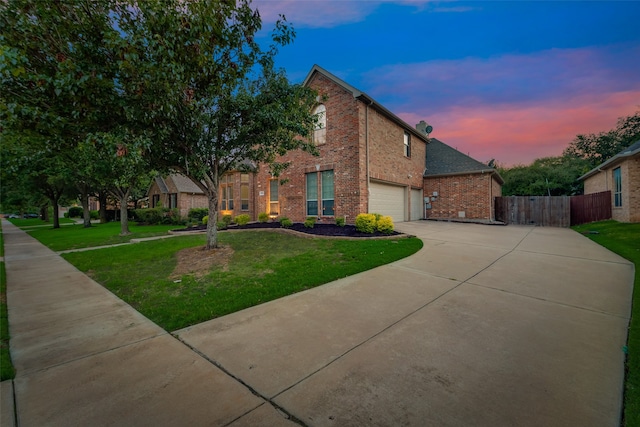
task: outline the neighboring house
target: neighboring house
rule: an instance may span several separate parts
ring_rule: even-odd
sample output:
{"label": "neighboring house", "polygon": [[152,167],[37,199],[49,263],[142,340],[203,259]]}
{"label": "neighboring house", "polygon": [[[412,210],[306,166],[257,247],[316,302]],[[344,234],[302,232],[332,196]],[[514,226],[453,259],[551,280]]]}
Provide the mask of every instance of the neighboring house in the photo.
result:
{"label": "neighboring house", "polygon": [[426,170],[424,174],[424,183],[425,195],[429,200],[426,211],[426,217],[430,219],[455,219],[494,220],[494,198],[502,195],[501,190],[504,183],[503,179],[495,169],[472,158],[432,137],[427,147]]}
{"label": "neighboring house", "polygon": [[259,211],[269,213],[273,216],[285,216],[294,221],[303,221],[307,216],[319,217],[331,221],[336,217],[343,217],[351,224],[359,213],[373,212],[391,216],[395,222],[423,219],[423,177],[428,137],[405,122],[367,95],[315,64],[304,81],[305,85],[317,90],[319,102],[314,111],[320,115],[321,122],[313,136],[320,155],[316,157],[299,150],[288,153],[278,160],[291,162],[289,166],[278,179],[271,176],[267,167],[261,166],[256,176],[257,202]]}
{"label": "neighboring house", "polygon": [[199,187],[195,183],[185,176],[180,174],[172,174],[166,177],[156,177],[149,189],[148,194],[150,208],[163,207],[172,209],[177,208],[181,216],[186,217],[192,208],[200,208],[208,206],[207,198]]}
{"label": "neighboring house", "polygon": [[612,219],[622,222],[640,222],[640,140],[629,147],[577,179],[584,181],[584,194],[590,194],[605,191],[611,191]]}

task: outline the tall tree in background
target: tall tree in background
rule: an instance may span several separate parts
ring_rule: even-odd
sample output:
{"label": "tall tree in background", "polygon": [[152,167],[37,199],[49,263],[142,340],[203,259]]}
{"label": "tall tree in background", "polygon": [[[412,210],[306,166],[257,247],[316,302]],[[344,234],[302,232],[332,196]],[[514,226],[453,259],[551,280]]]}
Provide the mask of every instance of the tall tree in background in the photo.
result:
{"label": "tall tree in background", "polygon": [[632,144],[640,139],[640,111],[636,111],[633,115],[619,118],[615,128],[605,132],[601,132],[597,134],[579,134],[576,137],[563,152],[563,155],[587,160],[592,168],[604,162]]}
{"label": "tall tree in background", "polygon": [[520,165],[510,168],[499,168],[499,172],[505,181],[502,190],[503,196],[553,196],[581,194],[583,190],[582,183],[578,182],[577,178],[590,170],[587,160],[563,156],[536,159],[531,165]]}
{"label": "tall tree in background", "polygon": [[207,250],[217,246],[217,231],[218,193],[220,177],[246,163],[269,163],[275,176],[287,165],[277,163],[277,158],[290,150],[301,149],[315,153],[315,148],[306,137],[310,134],[317,120],[311,113],[317,94],[304,86],[289,84],[284,72],[275,69],[274,60],[278,48],[293,41],[294,32],[284,19],[277,22],[271,37],[271,45],[266,51],[254,40],[261,27],[260,14],[250,7],[250,1],[199,1],[167,0],[162,2],[150,0],[138,1],[120,2],[116,15],[121,32],[118,89],[127,95],[127,111],[131,122],[140,124],[139,132],[153,135],[153,144],[148,152],[155,168],[179,170],[193,180],[209,198],[209,219],[207,233]]}
{"label": "tall tree in background", "polygon": [[89,133],[109,130],[121,120],[117,106],[118,97],[115,91],[115,62],[112,52],[106,49],[105,41],[118,36],[110,11],[112,10],[110,1],[77,0],[65,2],[57,2],[22,0],[7,0],[0,3],[0,119],[2,125],[0,132],[3,138],[22,133],[30,137],[14,140],[30,145],[22,151],[50,159],[46,169],[49,182],[55,175],[58,182],[65,181],[65,186],[72,184],[78,187],[85,211],[85,224],[90,226],[87,205],[88,192],[94,179],[91,166],[78,156],[78,147]]}

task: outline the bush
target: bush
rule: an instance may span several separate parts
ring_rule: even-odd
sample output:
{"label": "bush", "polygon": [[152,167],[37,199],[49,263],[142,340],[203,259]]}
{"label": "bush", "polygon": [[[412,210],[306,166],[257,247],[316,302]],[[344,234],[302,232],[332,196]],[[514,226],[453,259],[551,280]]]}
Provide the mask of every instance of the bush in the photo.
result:
{"label": "bush", "polygon": [[340,227],[344,227],[345,225],[345,218],[343,217],[336,217],[335,219],[336,225]]}
{"label": "bush", "polygon": [[304,222],[304,226],[307,228],[314,228],[317,218],[315,217],[307,217],[307,218]]}
{"label": "bush", "polygon": [[203,225],[207,225],[208,223],[209,216],[207,215],[205,215],[202,219],[202,221]]}
{"label": "bush", "polygon": [[218,221],[216,224],[217,231],[218,230],[223,230],[227,229],[228,225],[226,222],[222,221]]}
{"label": "bush", "polygon": [[293,224],[293,223],[290,219],[286,217],[282,217],[280,220],[280,223],[283,228],[290,228]]}
{"label": "bush", "polygon": [[374,233],[376,230],[376,218],[375,214],[370,214],[362,213],[357,216],[355,222],[356,229],[361,232],[366,233]]}
{"label": "bush", "polygon": [[194,208],[190,209],[188,214],[188,218],[195,222],[201,222],[203,218],[203,217],[208,215],[208,208]]}
{"label": "bush", "polygon": [[133,216],[138,223],[147,225],[168,224],[183,224],[184,222],[180,217],[178,209],[158,208],[150,208],[146,209],[136,209],[132,211]]}
{"label": "bush", "polygon": [[99,219],[99,211],[95,210],[91,210],[93,211],[90,211],[90,219],[95,220]]}
{"label": "bush", "polygon": [[72,207],[70,207],[68,211],[68,217],[71,218],[79,218],[83,217],[83,211],[82,207],[76,206]]}
{"label": "bush", "polygon": [[231,223],[233,219],[231,215],[223,215],[222,220],[227,226]]}
{"label": "bush", "polygon": [[250,216],[247,214],[243,214],[236,216],[235,220],[236,224],[241,225],[239,226],[246,225],[250,220]]}
{"label": "bush", "polygon": [[258,215],[258,221],[262,223],[266,223],[269,219],[269,215],[265,212],[263,212]]}
{"label": "bush", "polygon": [[377,224],[377,230],[382,233],[386,234],[390,234],[394,231],[394,226],[392,218],[389,216],[382,216],[378,219]]}

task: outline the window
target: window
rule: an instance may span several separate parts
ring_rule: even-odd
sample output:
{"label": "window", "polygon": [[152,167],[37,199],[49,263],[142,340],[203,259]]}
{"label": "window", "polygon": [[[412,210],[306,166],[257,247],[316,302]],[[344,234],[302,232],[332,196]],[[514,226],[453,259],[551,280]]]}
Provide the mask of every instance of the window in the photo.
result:
{"label": "window", "polygon": [[310,173],[306,175],[306,185],[307,207],[307,216],[318,216],[318,173]]}
{"label": "window", "polygon": [[220,191],[221,197],[220,210],[234,210],[233,189],[233,176],[229,175],[224,175],[221,179]]}
{"label": "window", "polygon": [[176,208],[177,208],[177,193],[172,193],[170,194],[169,195],[169,208],[173,209]]}
{"label": "window", "polygon": [[[307,216],[335,216],[334,203],[334,170],[329,170],[318,173],[310,173],[306,175],[306,194]],[[321,210],[319,213],[319,202]]]}
{"label": "window", "polygon": [[241,196],[241,211],[249,211],[249,174],[241,174],[241,185],[240,190]]}
{"label": "window", "polygon": [[613,170],[614,196],[614,207],[622,207],[622,180],[621,171],[620,167]]}
{"label": "window", "polygon": [[160,201],[160,196],[159,194],[156,194],[152,195],[152,208],[154,208],[159,207]]}
{"label": "window", "polygon": [[406,157],[410,157],[411,151],[411,140],[410,135],[408,132],[404,132],[404,154]]}
{"label": "window", "polygon": [[272,179],[269,183],[269,207],[271,215],[279,215],[278,191],[278,186],[279,184],[277,179]]}
{"label": "window", "polygon": [[327,123],[326,112],[326,108],[322,103],[314,109],[313,114],[318,117],[318,121],[315,128],[313,136],[313,142],[317,145],[326,143],[326,133]]}

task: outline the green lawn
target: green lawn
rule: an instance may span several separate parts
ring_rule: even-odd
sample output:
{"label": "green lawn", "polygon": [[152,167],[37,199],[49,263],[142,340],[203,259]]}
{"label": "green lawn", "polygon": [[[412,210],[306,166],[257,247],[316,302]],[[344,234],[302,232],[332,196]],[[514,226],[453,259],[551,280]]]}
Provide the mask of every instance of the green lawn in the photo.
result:
{"label": "green lawn", "polygon": [[[632,306],[632,317],[628,333],[625,390],[624,425],[628,427],[640,426],[640,224],[619,223],[615,221],[604,221],[573,227],[576,231],[585,233],[587,237],[634,263],[635,267],[635,282]],[[588,232],[598,232],[594,234]]]}
{"label": "green lawn", "polygon": [[195,235],[145,242],[136,245],[65,254],[64,258],[113,292],[169,332],[323,284],[403,258],[418,251],[422,246],[422,241],[414,237],[391,240],[372,240],[310,239],[293,235],[262,230],[238,232],[223,232],[219,234],[220,244],[233,249],[233,254],[226,266],[213,266],[205,276],[199,278],[186,274],[177,279],[169,277],[176,266],[176,252],[188,247],[204,246],[205,236]]}
{"label": "green lawn", "polygon": [[[54,221],[45,221],[41,219],[35,218],[31,218],[29,219],[8,219],[11,223],[20,228],[34,227],[39,226],[48,225],[52,226]],[[61,225],[66,224],[72,224],[76,222],[71,219],[67,218],[60,218],[59,221]]]}
{"label": "green lawn", "polygon": [[84,228],[82,224],[78,224],[61,227],[57,229],[50,227],[45,227],[28,230],[28,233],[54,251],[58,251],[115,244],[128,242],[132,239],[166,235],[169,230],[183,228],[184,226],[168,225],[140,226],[130,222],[129,229],[132,234],[125,236],[119,236],[120,230],[120,222],[110,222],[103,224],[94,224],[89,228]]}
{"label": "green lawn", "polygon": [[[6,300],[6,280],[5,263],[0,261],[0,381],[15,378],[15,371],[11,361],[10,352],[9,341],[8,314]],[[4,256],[4,245],[2,232],[0,227],[0,256]]]}

